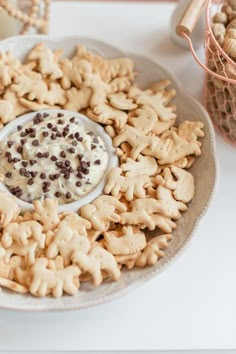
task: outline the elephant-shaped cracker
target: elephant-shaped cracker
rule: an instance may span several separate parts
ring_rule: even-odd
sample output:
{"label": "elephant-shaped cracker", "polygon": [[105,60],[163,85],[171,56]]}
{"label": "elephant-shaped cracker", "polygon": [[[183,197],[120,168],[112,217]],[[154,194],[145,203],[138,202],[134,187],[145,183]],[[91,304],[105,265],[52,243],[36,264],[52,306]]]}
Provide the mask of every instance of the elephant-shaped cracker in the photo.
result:
{"label": "elephant-shaped cracker", "polygon": [[56,270],[48,269],[48,259],[43,257],[36,260],[30,271],[31,275],[31,280],[29,289],[30,293],[36,296],[41,297],[45,296],[50,293],[57,298],[63,296],[63,291],[70,295],[75,295],[77,292],[80,285],[79,280],[79,276],[81,273],[80,269],[76,266],[70,266],[65,268],[61,270]]}
{"label": "elephant-shaped cracker", "polygon": [[148,175],[141,175],[137,178],[138,177],[128,177],[122,176],[122,169],[117,167],[111,169],[108,175],[107,181],[106,185],[104,189],[105,194],[111,193],[113,196],[118,198],[124,193],[125,198],[129,201],[133,200],[134,197],[141,198],[145,198],[146,193],[145,190],[150,184],[150,179]]}
{"label": "elephant-shaped cracker", "polygon": [[170,234],[165,234],[163,235],[157,236],[153,238],[149,241],[148,242],[144,250],[141,254],[137,259],[135,263],[136,266],[140,267],[151,266],[155,265],[158,260],[162,257],[164,256],[164,254],[163,250],[168,247],[168,242],[172,239],[172,235]]}
{"label": "elephant-shaped cracker", "polygon": [[92,275],[94,285],[98,286],[103,282],[102,270],[107,272],[111,276],[113,280],[117,281],[120,277],[120,270],[116,261],[113,255],[100,246],[98,243],[94,243],[88,255],[81,252],[76,251],[73,256],[73,263],[77,264],[83,272],[87,272]]}
{"label": "elephant-shaped cracker", "polygon": [[53,229],[60,221],[60,219],[58,215],[58,200],[46,199],[42,202],[38,200],[34,201],[34,208],[35,212],[33,214],[33,218],[41,223],[43,226],[44,231],[47,231]]}
{"label": "elephant-shaped cracker", "polygon": [[47,249],[46,256],[50,259],[54,259],[59,253],[63,258],[65,266],[70,264],[72,253],[77,250],[84,253],[88,253],[90,247],[90,243],[87,237],[78,233],[75,228],[70,227],[70,226],[65,219],[59,223],[58,227],[54,231],[54,236],[52,240]]}
{"label": "elephant-shaped cracker", "polygon": [[146,245],[146,241],[145,234],[136,228],[131,226],[121,228],[121,232],[117,231],[104,232],[105,246],[108,251],[114,255],[122,255],[133,254],[138,252],[144,249]]}
{"label": "elephant-shaped cracker", "polygon": [[15,222],[8,224],[3,230],[3,232],[1,240],[2,245],[6,248],[8,248],[12,246],[14,240],[19,246],[25,247],[23,246],[27,246],[28,242],[29,239],[33,239],[38,242],[40,248],[43,248],[45,244],[45,239],[46,237],[44,233],[43,235],[43,229],[41,224],[36,221],[32,220],[34,221],[27,221],[19,223],[19,224]]}
{"label": "elephant-shaped cracker", "polygon": [[80,208],[80,213],[82,217],[88,220],[92,225],[95,230],[100,231],[105,231],[109,228],[110,222],[116,222],[116,223],[120,221],[120,213],[127,211],[126,204],[122,203],[112,196],[108,196],[102,195],[96,199],[90,204],[85,205]]}
{"label": "elephant-shaped cracker", "polygon": [[6,227],[8,224],[16,219],[20,213],[20,209],[17,204],[16,199],[16,198],[12,196],[5,192],[0,192],[0,227]]}
{"label": "elephant-shaped cracker", "polygon": [[47,49],[43,43],[38,43],[30,52],[27,57],[27,61],[35,61],[37,62],[38,70],[43,76],[50,76],[51,81],[52,80],[56,80],[62,77],[63,73],[59,66],[58,62],[62,54],[62,50],[58,50],[54,52],[48,48]]}
{"label": "elephant-shaped cracker", "polygon": [[157,171],[158,166],[157,165],[156,159],[150,156],[144,156],[140,154],[137,159],[137,162],[130,158],[127,158],[126,162],[121,165],[121,169],[125,172],[125,176],[128,177],[137,177],[144,174],[150,176],[154,176]]}
{"label": "elephant-shaped cracker", "polygon": [[154,95],[142,95],[138,97],[137,96],[136,102],[137,104],[142,105],[147,105],[151,107],[156,113],[158,117],[161,121],[166,121],[177,118],[176,117],[175,109],[175,106],[168,106],[168,104],[172,98],[176,96],[176,92],[174,89],[164,92],[158,92]]}

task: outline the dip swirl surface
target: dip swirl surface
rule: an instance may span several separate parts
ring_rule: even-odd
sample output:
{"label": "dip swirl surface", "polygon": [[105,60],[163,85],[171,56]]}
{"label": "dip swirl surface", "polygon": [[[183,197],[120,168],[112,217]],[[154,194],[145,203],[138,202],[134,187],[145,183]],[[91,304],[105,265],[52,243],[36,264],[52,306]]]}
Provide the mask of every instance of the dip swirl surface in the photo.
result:
{"label": "dip swirl surface", "polygon": [[30,203],[34,200],[46,198],[57,198],[60,204],[66,204],[77,200],[86,195],[97,186],[104,174],[108,164],[108,155],[103,141],[101,137],[95,135],[94,132],[87,130],[84,124],[80,121],[79,117],[75,117],[71,114],[54,113],[50,114],[46,113],[37,113],[34,119],[23,126],[18,126],[17,131],[9,135],[7,139],[1,144],[0,155],[0,172],[4,177],[5,184],[14,195],[22,200]]}

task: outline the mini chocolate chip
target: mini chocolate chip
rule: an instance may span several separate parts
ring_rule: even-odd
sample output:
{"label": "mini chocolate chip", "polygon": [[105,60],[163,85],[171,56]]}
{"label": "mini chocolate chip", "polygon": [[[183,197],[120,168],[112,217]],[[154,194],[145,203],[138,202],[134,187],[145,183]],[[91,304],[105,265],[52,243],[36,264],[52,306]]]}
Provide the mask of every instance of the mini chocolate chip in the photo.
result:
{"label": "mini chocolate chip", "polygon": [[73,123],[75,122],[75,117],[71,117],[73,118],[70,118],[70,122]]}
{"label": "mini chocolate chip", "polygon": [[48,158],[49,156],[49,152],[45,152],[44,154],[43,152],[43,156],[44,158]]}
{"label": "mini chocolate chip", "polygon": [[91,131],[86,134],[92,136],[95,134]]}
{"label": "mini chocolate chip", "polygon": [[98,159],[94,161],[95,166],[96,165],[100,165],[101,164],[101,160],[99,159]]}
{"label": "mini chocolate chip", "polygon": [[53,126],[52,123],[48,123],[47,126],[50,130]]}
{"label": "mini chocolate chip", "polygon": [[53,161],[57,161],[57,157],[54,155],[52,156],[51,157],[52,162]]}
{"label": "mini chocolate chip", "polygon": [[72,142],[72,146],[77,146],[78,144],[76,140],[73,140]]}
{"label": "mini chocolate chip", "polygon": [[94,138],[93,141],[93,143],[98,144],[99,142],[100,141],[96,138]]}
{"label": "mini chocolate chip", "polygon": [[70,139],[74,139],[74,134],[71,134],[67,137]]}
{"label": "mini chocolate chip", "polygon": [[20,154],[23,152],[23,148],[20,146],[19,146],[16,151]]}
{"label": "mini chocolate chip", "polygon": [[21,139],[20,141],[23,146],[26,142],[26,139]]}
{"label": "mini chocolate chip", "polygon": [[13,141],[8,141],[7,146],[8,144],[9,149],[14,143]]}
{"label": "mini chocolate chip", "polygon": [[61,193],[60,192],[56,192],[55,195],[55,197],[59,198],[61,195]]}
{"label": "mini chocolate chip", "polygon": [[66,173],[64,176],[65,179],[69,179],[70,177],[70,173]]}
{"label": "mini chocolate chip", "polygon": [[75,149],[74,148],[70,148],[69,151],[71,153],[75,153]]}
{"label": "mini chocolate chip", "polygon": [[81,168],[87,168],[88,167],[87,162],[83,161],[81,161],[80,164]]}
{"label": "mini chocolate chip", "polygon": [[26,135],[27,134],[31,133],[31,128],[26,128],[25,131]]}
{"label": "mini chocolate chip", "polygon": [[63,113],[59,113],[58,112],[57,117],[63,117],[65,115]]}
{"label": "mini chocolate chip", "polygon": [[37,173],[36,171],[31,171],[30,173],[32,177],[36,177]]}
{"label": "mini chocolate chip", "polygon": [[68,172],[70,173],[74,172],[74,169],[71,167],[69,167]]}
{"label": "mini chocolate chip", "polygon": [[83,168],[82,173],[86,175],[89,174],[89,169],[84,169]]}
{"label": "mini chocolate chip", "polygon": [[36,115],[36,118],[41,118],[42,114],[41,116],[41,113],[38,112]]}
{"label": "mini chocolate chip", "polygon": [[28,185],[33,185],[34,183],[34,182],[33,178],[30,178],[27,182]]}
{"label": "mini chocolate chip", "polygon": [[23,167],[27,167],[28,166],[28,162],[26,161],[22,161],[22,163]]}
{"label": "mini chocolate chip", "polygon": [[81,187],[82,185],[83,184],[79,181],[77,181],[76,184],[77,187]]}
{"label": "mini chocolate chip", "polygon": [[65,199],[70,199],[72,195],[71,194],[70,192],[67,192],[65,196],[67,198]]}
{"label": "mini chocolate chip", "polygon": [[41,180],[42,179],[46,179],[46,175],[43,171],[40,175]]}
{"label": "mini chocolate chip", "polygon": [[42,152],[39,152],[35,155],[39,158],[42,158],[43,156]]}
{"label": "mini chocolate chip", "polygon": [[24,176],[27,171],[25,168],[20,168],[19,172],[20,174],[20,175]]}
{"label": "mini chocolate chip", "polygon": [[7,161],[8,159],[8,163],[10,163],[14,160],[10,157],[8,157]]}
{"label": "mini chocolate chip", "polygon": [[16,163],[20,161],[20,159],[15,157],[15,158],[12,159],[13,162]]}
{"label": "mini chocolate chip", "polygon": [[20,125],[18,125],[17,128],[18,131],[22,130],[22,126]]}
{"label": "mini chocolate chip", "polygon": [[58,132],[56,133],[56,137],[62,137],[62,133]]}
{"label": "mini chocolate chip", "polygon": [[96,145],[92,144],[91,145],[91,150],[94,150],[96,147]]}
{"label": "mini chocolate chip", "polygon": [[63,166],[63,162],[62,161],[58,161],[57,160],[56,165],[58,168],[62,168]]}
{"label": "mini chocolate chip", "polygon": [[78,132],[75,133],[75,138],[77,139],[80,135],[80,133]]}
{"label": "mini chocolate chip", "polygon": [[37,161],[32,159],[30,161],[30,165],[32,166],[37,163]]}
{"label": "mini chocolate chip", "polygon": [[91,163],[88,161],[86,162],[88,167],[90,167]]}
{"label": "mini chocolate chip", "polygon": [[55,133],[51,134],[50,138],[53,140],[57,140],[55,139],[57,138]]}
{"label": "mini chocolate chip", "polygon": [[29,171],[26,171],[24,175],[26,177],[30,177],[31,175]]}
{"label": "mini chocolate chip", "polygon": [[16,197],[19,198],[21,197],[23,193],[21,189],[19,192],[18,190],[15,194]]}
{"label": "mini chocolate chip", "polygon": [[58,174],[54,174],[54,178],[57,179],[60,177],[60,173],[56,173]]}
{"label": "mini chocolate chip", "polygon": [[45,112],[43,115],[44,119],[45,118],[49,116],[49,114]]}
{"label": "mini chocolate chip", "polygon": [[64,130],[62,133],[63,137],[66,137],[68,133],[68,132]]}
{"label": "mini chocolate chip", "polygon": [[83,178],[82,173],[80,172],[78,172],[76,176],[81,179]]}
{"label": "mini chocolate chip", "polygon": [[69,130],[69,124],[67,124],[64,129]]}
{"label": "mini chocolate chip", "polygon": [[36,139],[32,141],[32,145],[34,146],[38,146],[39,145],[39,141],[40,140]]}
{"label": "mini chocolate chip", "polygon": [[71,165],[71,162],[68,160],[65,161],[65,166],[68,167]]}
{"label": "mini chocolate chip", "polygon": [[76,139],[80,142],[84,141],[83,140],[83,137],[79,137]]}
{"label": "mini chocolate chip", "polygon": [[34,133],[32,133],[28,136],[31,138],[35,138],[36,136],[36,134]]}
{"label": "mini chocolate chip", "polygon": [[49,175],[49,179],[52,181],[56,180],[55,179],[54,175]]}
{"label": "mini chocolate chip", "polygon": [[44,131],[43,134],[44,137],[48,137],[49,133],[50,132]]}
{"label": "mini chocolate chip", "polygon": [[62,125],[63,123],[64,125],[64,120],[63,119],[59,119],[58,122],[58,124]]}
{"label": "mini chocolate chip", "polygon": [[25,137],[27,135],[26,131],[22,131],[20,135],[21,137]]}
{"label": "mini chocolate chip", "polygon": [[78,154],[77,156],[80,161],[82,159],[84,155],[82,154]]}
{"label": "mini chocolate chip", "polygon": [[52,131],[57,132],[57,130],[58,130],[56,126],[52,128]]}
{"label": "mini chocolate chip", "polygon": [[63,174],[67,173],[67,167],[66,169],[65,167],[61,169],[61,173]]}
{"label": "mini chocolate chip", "polygon": [[12,175],[12,173],[11,172],[7,172],[5,175],[6,178],[10,178]]}
{"label": "mini chocolate chip", "polygon": [[86,181],[86,185],[90,185],[92,183],[90,181]]}
{"label": "mini chocolate chip", "polygon": [[63,150],[60,154],[61,157],[64,158],[66,157],[66,154]]}
{"label": "mini chocolate chip", "polygon": [[11,154],[8,150],[5,154],[6,157],[10,157],[11,155]]}

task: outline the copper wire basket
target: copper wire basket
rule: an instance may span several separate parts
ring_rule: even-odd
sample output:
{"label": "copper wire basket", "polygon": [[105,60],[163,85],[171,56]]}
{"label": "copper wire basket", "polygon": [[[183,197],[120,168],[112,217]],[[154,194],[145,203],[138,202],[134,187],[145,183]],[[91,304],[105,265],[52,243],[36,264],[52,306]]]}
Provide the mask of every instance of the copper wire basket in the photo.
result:
{"label": "copper wire basket", "polygon": [[[204,103],[207,110],[217,131],[229,142],[236,146],[236,62],[227,55],[217,41],[212,31],[212,18],[215,13],[220,10],[220,6],[225,2],[221,0],[191,0],[189,5],[179,23],[176,29],[177,34],[183,37],[188,41],[189,47],[195,60],[205,72],[204,93]],[[197,55],[193,47],[192,41],[190,36],[204,8],[205,8],[206,29],[205,32],[205,48],[206,64],[203,64]]]}

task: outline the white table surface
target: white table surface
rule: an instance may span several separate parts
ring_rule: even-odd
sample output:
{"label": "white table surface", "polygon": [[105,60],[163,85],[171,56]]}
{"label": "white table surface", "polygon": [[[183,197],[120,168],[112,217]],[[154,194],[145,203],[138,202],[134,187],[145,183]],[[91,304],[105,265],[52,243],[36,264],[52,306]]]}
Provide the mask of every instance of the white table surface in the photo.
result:
{"label": "white table surface", "polygon": [[[213,205],[198,230],[190,246],[180,258],[163,273],[140,288],[115,301],[86,310],[63,313],[25,313],[0,311],[0,350],[62,350],[149,349],[236,349],[236,283],[235,279],[236,265],[236,207],[236,166],[235,159],[236,151],[217,136],[217,147],[221,171],[221,177],[217,196]],[[171,42],[168,35],[170,15],[174,8],[174,4],[118,4],[62,1],[53,3],[52,14],[51,35],[77,34],[94,37],[111,43],[125,50],[143,53],[157,60],[177,75],[185,86],[193,95],[200,97],[204,76],[187,51],[179,48]]]}

